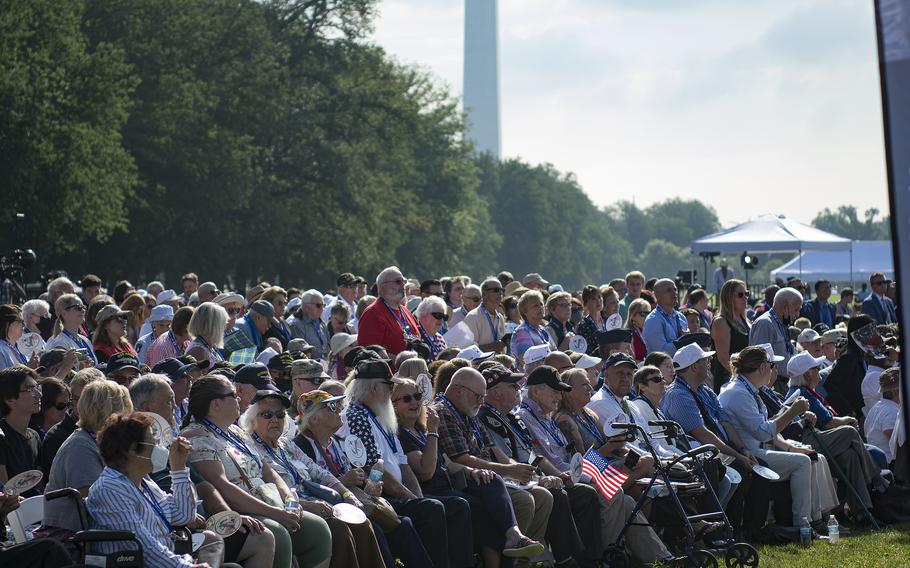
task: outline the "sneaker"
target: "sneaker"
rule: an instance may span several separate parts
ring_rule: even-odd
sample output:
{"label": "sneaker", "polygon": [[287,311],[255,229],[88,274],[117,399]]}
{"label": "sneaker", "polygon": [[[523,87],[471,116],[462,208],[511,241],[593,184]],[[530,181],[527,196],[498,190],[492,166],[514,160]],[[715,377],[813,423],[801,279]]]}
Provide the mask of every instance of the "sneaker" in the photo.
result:
{"label": "sneaker", "polygon": [[514,558],[531,558],[543,553],[544,549],[542,544],[525,536],[521,536],[515,543],[510,546],[508,545],[504,548],[502,554],[507,557]]}

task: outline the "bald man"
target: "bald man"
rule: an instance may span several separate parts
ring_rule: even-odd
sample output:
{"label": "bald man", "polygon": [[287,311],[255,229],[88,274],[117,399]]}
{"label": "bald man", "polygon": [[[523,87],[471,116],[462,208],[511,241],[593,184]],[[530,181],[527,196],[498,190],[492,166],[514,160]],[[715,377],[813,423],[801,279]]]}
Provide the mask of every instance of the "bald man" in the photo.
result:
{"label": "bald man", "polygon": [[676,308],[678,304],[678,291],[674,281],[666,278],[656,281],[653,291],[657,300],[657,307],[651,311],[645,321],[643,332],[643,337],[649,353],[658,351],[666,353],[672,357],[676,353],[675,341],[688,331],[688,324],[686,319]]}

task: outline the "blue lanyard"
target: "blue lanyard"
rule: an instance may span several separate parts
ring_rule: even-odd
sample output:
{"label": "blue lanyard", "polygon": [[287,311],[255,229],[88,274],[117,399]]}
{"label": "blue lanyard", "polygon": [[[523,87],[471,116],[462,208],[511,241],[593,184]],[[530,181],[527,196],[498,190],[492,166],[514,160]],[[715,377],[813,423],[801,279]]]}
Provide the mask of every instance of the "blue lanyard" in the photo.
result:
{"label": "blue lanyard", "polygon": [[[737,378],[745,387],[749,393],[753,396],[760,414],[763,414],[764,418],[767,418],[767,409],[761,400],[758,393],[755,389],[742,375],[738,375]],[[762,413],[762,409],[765,411]]]}
{"label": "blue lanyard", "polygon": [[675,327],[677,337],[677,340],[682,333],[682,329],[678,318],[672,315],[676,313],[675,309],[671,314],[667,314],[659,305],[656,309],[657,313],[669,324]]}
{"label": "blue lanyard", "polygon": [[172,331],[173,330],[168,330],[167,337],[169,341],[174,349],[175,353],[175,358],[183,353],[177,341],[175,336]]}
{"label": "blue lanyard", "polygon": [[526,435],[521,431],[512,427],[508,417],[504,416],[494,407],[488,403],[484,403],[485,407],[495,415],[506,428],[520,439],[526,449],[532,449],[532,440],[530,436]]}
{"label": "blue lanyard", "polygon": [[412,430],[402,427],[402,430],[412,438],[420,443],[421,449],[425,447],[427,442],[427,438],[425,434],[418,429]]}
{"label": "blue lanyard", "polygon": [[607,331],[606,326],[606,321],[602,316],[601,321],[601,327],[598,327],[592,316],[589,315],[584,318],[589,321],[594,328],[595,332],[598,331],[605,332]]}
{"label": "blue lanyard", "polygon": [[277,453],[261,439],[259,435],[254,432],[253,437],[254,441],[264,448],[268,455],[274,460],[278,461],[288,472],[292,476],[295,485],[299,485],[302,481],[302,477],[290,461],[284,449],[279,447],[279,452]]}
{"label": "blue lanyard", "polygon": [[393,453],[397,453],[398,451],[395,433],[393,432],[387,432],[385,428],[380,424],[377,418],[370,408],[365,405],[360,404],[367,414],[369,418],[381,433],[391,448]]}
{"label": "blue lanyard", "polygon": [[6,339],[2,340],[13,353],[16,357],[23,365],[27,365],[28,361],[24,356],[19,350],[17,345],[9,343]]}
{"label": "blue lanyard", "polygon": [[205,349],[209,351],[218,361],[224,361],[224,358],[221,353],[217,350],[202,336],[198,336],[197,339],[202,345]]}
{"label": "blue lanyard", "polygon": [[549,335],[547,331],[540,328],[536,328],[531,326],[527,321],[522,325],[526,326],[529,331],[534,334],[545,344],[549,344]]}
{"label": "blue lanyard", "polygon": [[430,337],[428,333],[423,327],[422,324],[418,323],[418,327],[421,335],[424,339],[431,351],[434,360],[441,351],[441,345],[439,345],[437,341]]}
{"label": "blue lanyard", "polygon": [[88,355],[92,359],[95,364],[97,364],[97,358],[92,347],[82,340],[78,334],[75,336],[64,328],[63,333],[81,348],[86,350]]}
{"label": "blue lanyard", "polygon": [[[156,514],[167,528],[169,533],[173,532],[173,528],[168,518],[154,496],[144,480],[141,480],[141,488],[136,488],[142,498],[152,507]],[[132,481],[129,480],[126,475],[118,470],[112,470],[127,480],[130,486],[135,486]]]}
{"label": "blue lanyard", "polygon": [[490,327],[494,342],[499,340],[499,336],[496,329],[494,325],[490,314],[486,307],[481,303],[481,308],[487,320]]}
{"label": "blue lanyard", "polygon": [[782,323],[777,317],[776,313],[772,310],[769,311],[770,316],[774,321],[778,327],[781,333],[787,348],[788,355],[793,355],[793,346],[789,338],[789,334],[787,330]]}
{"label": "blue lanyard", "polygon": [[202,419],[201,423],[216,434],[221,437],[232,445],[237,449],[251,458],[261,467],[261,463],[257,456],[252,452],[241,438],[230,431],[226,432],[216,425],[207,419]]}
{"label": "blue lanyard", "polygon": [[587,413],[583,412],[580,417],[576,412],[572,412],[571,414],[576,422],[592,435],[598,442],[598,444],[603,445],[606,441],[606,437],[597,427],[596,423]]}
{"label": "blue lanyard", "polygon": [[393,310],[385,300],[383,297],[381,300],[386,307],[399,323],[402,327],[402,331],[409,335],[413,335],[409,324],[406,317],[402,312],[400,315],[401,309],[400,307],[398,310]]}
{"label": "blue lanyard", "polygon": [[552,418],[545,421],[540,419],[533,411],[531,407],[526,403],[522,403],[521,408],[527,411],[535,420],[547,433],[558,447],[562,448],[566,445],[566,441],[554,419]]}
{"label": "blue lanyard", "polygon": [[470,426],[473,430],[474,434],[479,446],[483,449],[483,438],[476,420],[472,417],[468,417],[462,414],[444,394],[440,394],[438,398],[451,409],[456,416],[460,417],[465,424]]}
{"label": "blue lanyard", "polygon": [[628,405],[625,407],[623,407],[623,401],[613,393],[609,387],[605,383],[603,387],[606,391],[614,400],[618,404],[620,408],[623,412],[629,418],[631,423],[635,425],[635,420],[631,410],[628,410]]}

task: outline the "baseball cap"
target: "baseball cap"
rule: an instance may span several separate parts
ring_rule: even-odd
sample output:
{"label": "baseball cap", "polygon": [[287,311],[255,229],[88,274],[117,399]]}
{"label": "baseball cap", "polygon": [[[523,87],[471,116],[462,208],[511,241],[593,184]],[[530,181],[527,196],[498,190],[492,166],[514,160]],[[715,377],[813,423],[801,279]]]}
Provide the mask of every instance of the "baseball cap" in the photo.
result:
{"label": "baseball cap", "polygon": [[152,369],[153,373],[165,374],[172,380],[177,380],[186,376],[189,371],[196,367],[196,364],[185,364],[176,358],[167,358],[156,363]]}
{"label": "baseball cap", "polygon": [[394,377],[388,363],[377,358],[378,359],[366,359],[356,364],[356,379],[378,379],[398,383],[403,383],[404,379]]}
{"label": "baseball cap", "polygon": [[502,383],[518,383],[524,376],[524,374],[512,372],[504,366],[500,364],[494,364],[480,372],[486,381],[487,389],[491,388],[496,385]]}
{"label": "baseball cap", "polygon": [[217,285],[214,282],[208,281],[199,285],[196,292],[209,294],[216,293],[216,297],[221,292],[217,289]]}
{"label": "baseball cap", "polygon": [[280,326],[275,316],[274,306],[270,302],[263,300],[257,300],[250,305],[250,310],[259,314],[269,319],[270,322],[277,327],[281,327]]}
{"label": "baseball cap", "polygon": [[783,361],[784,357],[776,355],[773,350],[773,348],[770,343],[764,343],[757,346],[761,347],[766,353],[770,362],[775,362],[775,363]]}
{"label": "baseball cap", "polygon": [[223,306],[229,303],[239,303],[242,305],[246,305],[246,300],[242,295],[232,292],[228,292],[226,293],[222,293],[216,296],[212,301],[217,304]]}
{"label": "baseball cap", "polygon": [[690,344],[695,343],[702,347],[702,349],[706,349],[710,348],[712,340],[711,339],[710,334],[702,332],[693,332],[691,333],[686,333],[673,342],[675,347],[678,349]]}
{"label": "baseball cap", "polygon": [[276,390],[268,389],[264,389],[262,390],[258,390],[251,401],[251,404],[255,404],[262,400],[269,398],[274,398],[280,401],[285,408],[291,408],[291,401],[285,394]]}
{"label": "baseball cap", "polygon": [[202,370],[207,369],[211,366],[211,362],[208,359],[198,360],[192,355],[185,354],[178,357],[177,358],[182,364],[187,365],[193,365],[197,368]]}
{"label": "baseball cap", "polygon": [[235,372],[234,381],[237,384],[248,384],[253,386],[258,390],[272,390],[277,391],[278,389],[272,384],[270,375],[266,365],[256,362],[242,367]]}
{"label": "baseball cap", "polygon": [[787,365],[787,373],[790,378],[798,376],[813,368],[821,366],[825,360],[825,357],[814,357],[809,353],[805,351],[792,356]]}
{"label": "baseball cap", "polygon": [[527,349],[523,356],[523,361],[525,365],[537,362],[545,358],[549,354],[550,350],[548,342],[540,345],[536,345]]}
{"label": "baseball cap", "polygon": [[[599,364],[604,360],[600,357],[596,357],[585,354],[580,354],[580,357],[575,358],[574,363],[575,368],[587,370],[588,369],[594,367]],[[570,356],[570,360],[574,358]]]}
{"label": "baseball cap", "polygon": [[538,283],[545,287],[549,286],[549,282],[542,278],[539,273],[530,273],[525,275],[522,279],[521,283],[525,286],[532,283]]}
{"label": "baseball cap", "polygon": [[272,357],[267,363],[267,368],[271,370],[282,371],[290,369],[293,362],[293,358],[289,352],[282,352]]}
{"label": "baseball cap", "polygon": [[496,352],[484,352],[475,344],[459,351],[457,358],[462,358],[472,362],[486,359],[494,355]]}
{"label": "baseball cap", "polygon": [[692,343],[679,349],[673,357],[673,367],[679,370],[685,369],[700,360],[713,356],[716,351],[704,351],[701,346],[696,343]]}
{"label": "baseball cap", "polygon": [[604,332],[598,332],[597,335],[598,344],[601,345],[619,343],[632,343],[632,330],[627,328],[617,328]]}
{"label": "baseball cap", "polygon": [[256,361],[267,365],[270,360],[279,354],[271,347],[267,347],[256,356]]}
{"label": "baseball cap", "polygon": [[626,353],[618,352],[609,356],[604,363],[604,370],[617,365],[630,365],[637,368],[637,363],[635,359]]}
{"label": "baseball cap", "polygon": [[148,321],[151,323],[163,321],[173,321],[174,313],[172,306],[165,304],[163,305],[157,305],[151,309]]}
{"label": "baseball cap", "polygon": [[540,385],[545,385],[557,390],[567,392],[572,390],[571,386],[564,383],[560,380],[558,371],[553,367],[546,365],[541,365],[535,369],[528,375],[526,384],[527,386]]}
{"label": "baseball cap", "polygon": [[122,317],[129,316],[131,312],[122,310],[115,305],[106,305],[96,314],[95,321],[99,326],[108,320],[117,317]]}
{"label": "baseball cap", "polygon": [[357,278],[352,273],[346,272],[339,275],[336,281],[336,286],[352,286],[357,284]]}
{"label": "baseball cap", "polygon": [[800,333],[797,339],[797,343],[802,343],[813,342],[820,339],[821,337],[817,331],[811,328],[807,328]]}
{"label": "baseball cap", "polygon": [[287,351],[292,352],[306,352],[311,351],[315,348],[306,342],[303,338],[297,338],[290,340],[287,347]]}
{"label": "baseball cap", "polygon": [[822,345],[830,343],[836,343],[840,338],[846,336],[841,330],[835,329],[831,330],[827,331],[821,336]]}
{"label": "baseball cap", "polygon": [[106,374],[112,374],[122,369],[128,368],[132,368],[139,371],[140,367],[138,359],[129,352],[120,352],[111,356],[108,362],[106,370]]}
{"label": "baseball cap", "polygon": [[307,359],[294,360],[291,366],[291,378],[315,379],[317,378],[326,379],[332,378],[326,372],[321,362],[317,360]]}
{"label": "baseball cap", "polygon": [[348,334],[343,332],[340,332],[333,335],[330,340],[330,351],[333,356],[337,356],[340,351],[357,343],[357,335]]}
{"label": "baseball cap", "polygon": [[300,414],[308,414],[317,410],[322,406],[328,403],[344,399],[345,395],[337,396],[331,396],[328,392],[317,389],[300,395],[297,400],[297,409]]}

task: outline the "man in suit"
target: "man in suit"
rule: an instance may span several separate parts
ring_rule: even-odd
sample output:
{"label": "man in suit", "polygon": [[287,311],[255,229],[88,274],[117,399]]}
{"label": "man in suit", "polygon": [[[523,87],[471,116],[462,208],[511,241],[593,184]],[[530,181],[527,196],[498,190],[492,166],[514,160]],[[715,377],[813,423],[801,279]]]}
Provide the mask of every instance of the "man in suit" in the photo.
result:
{"label": "man in suit", "polygon": [[816,297],[815,299],[804,302],[801,309],[800,315],[809,319],[813,325],[820,323],[824,323],[830,328],[834,328],[835,306],[828,301],[831,294],[831,286],[829,281],[824,279],[816,281],[814,286]]}
{"label": "man in suit", "polygon": [[870,285],[873,292],[862,303],[861,311],[875,319],[878,324],[885,324],[898,323],[895,305],[892,300],[885,295],[887,284],[884,274],[880,272],[875,272],[870,277]]}

